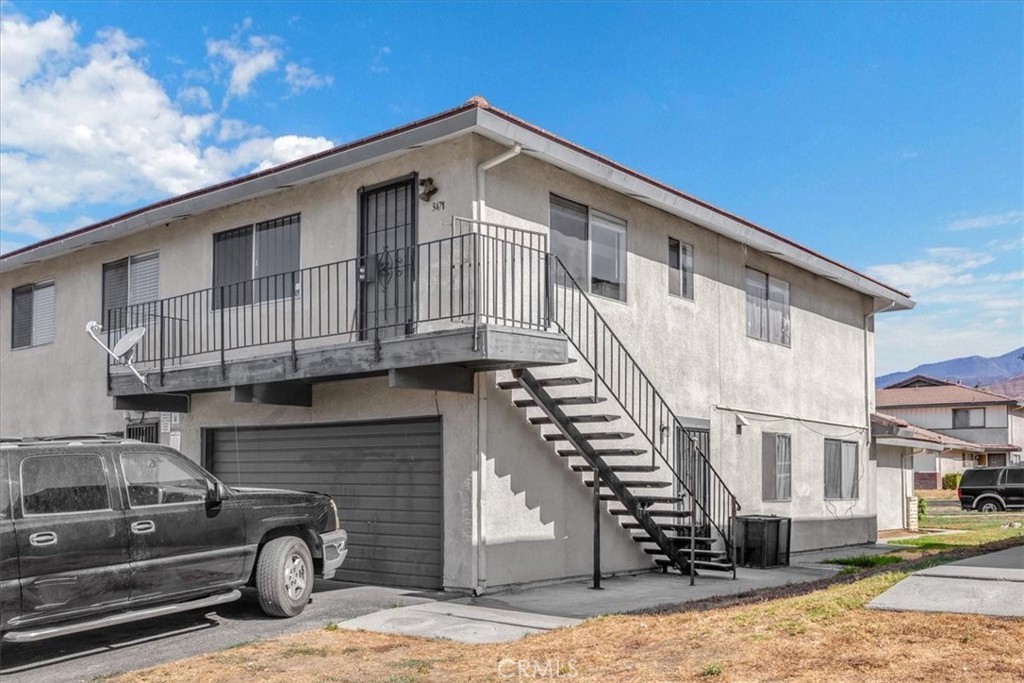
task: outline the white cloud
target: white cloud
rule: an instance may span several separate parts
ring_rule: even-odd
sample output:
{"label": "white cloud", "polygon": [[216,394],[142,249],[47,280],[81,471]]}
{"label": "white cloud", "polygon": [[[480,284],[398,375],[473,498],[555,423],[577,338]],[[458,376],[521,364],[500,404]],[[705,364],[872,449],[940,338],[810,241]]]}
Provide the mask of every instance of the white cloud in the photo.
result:
{"label": "white cloud", "polygon": [[375,74],[382,74],[386,73],[390,70],[385,62],[386,58],[390,56],[392,52],[391,48],[388,46],[383,46],[378,49],[370,66],[370,71]]}
{"label": "white cloud", "polygon": [[877,374],[909,369],[923,363],[970,355],[997,355],[1017,346],[1024,337],[1024,266],[1023,239],[991,241],[976,249],[941,247],[926,249],[922,258],[870,267],[868,273],[898,287],[909,290],[919,305],[913,311],[879,315],[876,325]]}
{"label": "white cloud", "polygon": [[228,95],[243,98],[248,96],[256,79],[266,73],[276,70],[283,53],[277,44],[278,40],[272,37],[249,36],[244,42],[240,33],[228,40],[208,40],[207,45],[207,55],[221,60],[230,68]]}
{"label": "white cloud", "polygon": [[[209,91],[196,87],[184,88],[173,100],[161,83],[147,73],[145,61],[135,55],[142,44],[117,30],[102,31],[89,43],[77,41],[77,26],[56,14],[36,23],[17,15],[0,16],[0,164],[4,170],[0,184],[0,225],[7,240],[12,232],[37,239],[51,235],[63,226],[48,225],[39,215],[112,202],[124,205],[188,191],[255,169],[270,166],[332,146],[328,139],[291,136],[272,138],[260,129],[211,111],[188,115],[181,107],[187,103],[208,109]],[[263,68],[259,59],[249,60],[242,55],[232,70],[232,92],[246,92]]]}
{"label": "white cloud", "polygon": [[290,63],[285,66],[285,81],[290,87],[293,94],[312,89],[316,89],[330,85],[334,82],[332,77],[317,74],[310,68],[297,65],[298,64]]}
{"label": "white cloud", "polygon": [[1018,224],[1024,221],[1024,211],[1017,210],[1013,210],[998,214],[990,214],[952,221],[948,226],[950,230],[955,231],[976,229],[980,229]]}

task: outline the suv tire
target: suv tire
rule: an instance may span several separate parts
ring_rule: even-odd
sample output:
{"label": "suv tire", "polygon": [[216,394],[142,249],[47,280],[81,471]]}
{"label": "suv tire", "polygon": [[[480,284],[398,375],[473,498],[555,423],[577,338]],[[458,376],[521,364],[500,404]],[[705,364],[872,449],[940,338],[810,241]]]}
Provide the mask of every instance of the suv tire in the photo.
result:
{"label": "suv tire", "polygon": [[267,615],[275,617],[292,617],[301,613],[308,602],[313,586],[313,566],[310,552],[305,542],[297,537],[287,536],[274,539],[265,544],[257,560],[256,577],[256,587],[260,606]]}
{"label": "suv tire", "polygon": [[1003,508],[999,501],[991,498],[987,498],[977,504],[977,509],[984,513],[1000,512]]}

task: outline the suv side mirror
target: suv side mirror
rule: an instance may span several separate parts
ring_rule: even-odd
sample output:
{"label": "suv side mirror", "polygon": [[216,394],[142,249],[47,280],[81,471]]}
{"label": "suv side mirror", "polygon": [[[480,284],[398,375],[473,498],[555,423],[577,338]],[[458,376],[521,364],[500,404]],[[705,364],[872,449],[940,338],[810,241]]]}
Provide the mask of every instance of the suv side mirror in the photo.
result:
{"label": "suv side mirror", "polygon": [[215,480],[207,479],[206,484],[207,488],[206,493],[206,504],[207,508],[212,508],[220,505],[223,499],[223,494],[222,485]]}

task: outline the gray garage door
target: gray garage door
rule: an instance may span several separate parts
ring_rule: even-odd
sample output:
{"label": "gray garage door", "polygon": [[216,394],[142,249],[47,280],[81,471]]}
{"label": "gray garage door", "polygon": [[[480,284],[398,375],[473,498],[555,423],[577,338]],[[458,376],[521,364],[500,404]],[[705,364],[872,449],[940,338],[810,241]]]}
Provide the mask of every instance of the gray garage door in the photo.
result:
{"label": "gray garage door", "polygon": [[337,504],[344,529],[348,532],[350,552],[336,579],[364,583],[441,589],[443,557],[442,524],[441,434],[439,419],[278,427],[230,428],[211,430],[211,470],[227,484],[317,491],[331,495]]}

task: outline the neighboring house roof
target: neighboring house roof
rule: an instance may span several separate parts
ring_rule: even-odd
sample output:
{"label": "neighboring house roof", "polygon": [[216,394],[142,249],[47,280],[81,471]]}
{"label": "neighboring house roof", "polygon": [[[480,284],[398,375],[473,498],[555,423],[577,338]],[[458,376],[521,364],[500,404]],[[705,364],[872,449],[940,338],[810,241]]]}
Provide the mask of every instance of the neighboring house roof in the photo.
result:
{"label": "neighboring house roof", "polygon": [[927,450],[937,450],[942,451],[953,450],[977,453],[982,453],[989,449],[984,445],[970,442],[916,426],[900,418],[883,413],[872,413],[872,435],[877,441],[894,445],[921,448]]}
{"label": "neighboring house roof", "polygon": [[1018,401],[1013,398],[981,389],[967,387],[921,375],[917,375],[883,389],[876,391],[876,406],[880,408],[917,407],[976,406],[991,405],[1017,405]]}
{"label": "neighboring house roof", "polygon": [[0,273],[158,226],[167,226],[183,218],[353,169],[420,147],[474,132],[504,145],[521,144],[525,153],[768,254],[887,303],[885,310],[909,309],[915,305],[910,296],[738,216],[707,203],[570,142],[488,104],[483,98],[475,97],[460,106],[420,120],[298,160],[175,197],[15,250],[0,258]]}

